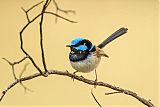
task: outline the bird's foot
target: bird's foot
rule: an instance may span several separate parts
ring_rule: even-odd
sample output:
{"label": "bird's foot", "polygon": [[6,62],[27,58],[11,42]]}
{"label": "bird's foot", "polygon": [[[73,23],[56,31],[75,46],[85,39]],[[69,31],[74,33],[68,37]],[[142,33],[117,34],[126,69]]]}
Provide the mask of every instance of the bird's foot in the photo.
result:
{"label": "bird's foot", "polygon": [[76,74],[78,71],[74,71],[76,72],[73,72],[73,77],[72,75],[71,79],[74,83],[74,78]]}
{"label": "bird's foot", "polygon": [[97,80],[98,82],[97,77],[94,82],[94,88],[98,87],[97,86]]}

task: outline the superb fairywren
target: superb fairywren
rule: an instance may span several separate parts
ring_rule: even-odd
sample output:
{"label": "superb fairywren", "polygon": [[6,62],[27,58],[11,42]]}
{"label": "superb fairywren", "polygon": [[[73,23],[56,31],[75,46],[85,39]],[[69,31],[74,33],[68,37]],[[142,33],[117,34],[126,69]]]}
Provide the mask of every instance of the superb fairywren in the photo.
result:
{"label": "superb fairywren", "polygon": [[[71,49],[69,56],[70,63],[72,67],[77,71],[73,73],[80,72],[86,73],[94,70],[95,70],[95,74],[96,73],[96,69],[101,59],[101,57],[108,57],[108,55],[101,49],[104,47],[113,40],[127,32],[128,29],[126,28],[121,28],[115,32],[110,36],[102,42],[102,43],[97,46],[93,44],[88,40],[83,38],[75,38],[72,40],[70,45],[67,45],[67,47],[70,47],[70,51]],[[97,73],[96,75],[96,80],[97,78]]]}

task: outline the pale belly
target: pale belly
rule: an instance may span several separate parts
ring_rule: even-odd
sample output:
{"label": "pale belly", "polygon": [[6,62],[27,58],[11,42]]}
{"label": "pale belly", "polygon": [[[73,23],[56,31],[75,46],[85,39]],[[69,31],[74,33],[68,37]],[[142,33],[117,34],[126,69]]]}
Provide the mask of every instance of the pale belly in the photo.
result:
{"label": "pale belly", "polygon": [[80,72],[82,72],[86,73],[92,71],[97,68],[98,65],[101,59],[101,57],[98,57],[93,55],[89,55],[85,60],[74,62],[70,61],[72,67],[76,70]]}

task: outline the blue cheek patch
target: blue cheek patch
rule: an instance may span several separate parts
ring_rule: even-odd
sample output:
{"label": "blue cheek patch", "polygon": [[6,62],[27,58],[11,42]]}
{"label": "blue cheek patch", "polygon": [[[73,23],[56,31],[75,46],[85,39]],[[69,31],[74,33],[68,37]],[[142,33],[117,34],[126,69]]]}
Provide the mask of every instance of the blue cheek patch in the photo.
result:
{"label": "blue cheek patch", "polygon": [[94,47],[93,43],[91,47],[89,50],[90,52]]}
{"label": "blue cheek patch", "polygon": [[78,50],[84,51],[88,49],[87,46],[81,45],[77,47],[74,48]]}
{"label": "blue cheek patch", "polygon": [[85,39],[83,38],[75,38],[71,41],[71,45],[75,45],[79,42]]}

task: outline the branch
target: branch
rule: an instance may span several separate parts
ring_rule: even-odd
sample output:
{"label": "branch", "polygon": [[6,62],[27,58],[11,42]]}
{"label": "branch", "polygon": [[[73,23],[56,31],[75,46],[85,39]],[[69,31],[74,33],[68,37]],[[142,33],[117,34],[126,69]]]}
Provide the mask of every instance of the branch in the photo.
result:
{"label": "branch", "polygon": [[39,5],[45,1],[42,1],[38,3],[32,6],[32,7],[27,10],[26,10],[22,7],[21,7],[24,12],[25,12],[28,22],[30,22],[29,15],[28,17],[28,12],[31,11],[31,10]]}
{"label": "branch", "polygon": [[[45,60],[44,52],[43,43],[43,32],[42,34],[43,30],[42,26],[43,22],[43,16],[46,9],[46,6],[50,5],[48,4],[48,0],[46,0],[46,1],[43,7],[41,14],[40,27],[40,43],[41,51],[42,61],[45,72],[47,72],[47,68]],[[50,3],[50,2],[49,1],[49,3]]]}
{"label": "branch", "polygon": [[[54,70],[50,70],[49,72],[48,70],[48,75],[56,75],[54,74],[59,75],[73,78],[77,80],[87,84],[95,86],[93,85],[95,85],[103,87],[106,87],[122,93],[130,96],[135,98],[141,102],[142,103],[149,107],[157,107],[149,100],[147,100],[139,96],[139,95],[132,91],[128,90],[115,86],[112,85],[104,82],[99,82],[97,81],[96,83],[96,81],[85,78],[83,76],[79,76],[68,72],[69,71],[62,71]],[[26,81],[37,77],[42,76],[40,73],[36,73],[34,74],[33,74],[29,76],[27,76],[17,80],[18,81],[15,81],[11,84],[4,90],[3,90],[1,95],[0,98],[0,102],[2,99],[9,89],[10,89],[14,86],[21,81]]]}
{"label": "branch", "polygon": [[[54,0],[53,1],[54,5],[55,3],[56,9],[56,13],[57,15],[59,11],[60,11],[66,14],[71,13],[75,14],[75,11],[73,10],[64,10],[60,8],[59,7],[56,1]],[[57,19],[58,20],[56,16],[55,18],[55,22],[57,23]]]}
{"label": "branch", "polygon": [[99,107],[103,107],[101,105],[96,98],[91,89],[92,98],[93,97],[96,102],[99,106]]}
{"label": "branch", "polygon": [[[30,64],[28,63],[25,64],[23,69],[19,75],[19,79],[21,79],[23,74],[26,70],[28,65]],[[34,92],[32,90],[25,86],[22,82],[21,80],[20,82],[19,82],[24,89],[24,93],[26,93],[27,91]]]}
{"label": "branch", "polygon": [[114,94],[121,93],[123,92],[114,91],[116,92],[105,93],[105,95],[109,95]]}
{"label": "branch", "polygon": [[[26,55],[25,57],[18,61],[14,62],[13,63],[6,59],[7,58],[1,58],[4,60],[12,67],[12,71],[14,79],[17,80],[18,78],[16,77],[15,70],[15,65],[17,65],[21,63],[28,58]],[[25,65],[21,73],[20,72],[19,79],[20,77],[21,78],[28,65],[28,63],[26,64]],[[25,86],[21,81],[20,84],[23,88],[24,88],[25,94],[27,90],[30,91],[32,91],[30,89]]]}
{"label": "branch", "polygon": [[[77,23],[74,21],[70,20],[66,18],[56,14],[57,13],[50,12],[46,12],[44,11],[48,5],[49,5],[48,0],[47,0],[44,5],[42,11],[42,13],[41,13],[36,16],[31,20],[29,20],[27,24],[24,26],[20,32],[20,47],[23,53],[29,58],[33,65],[41,74],[41,75],[46,76],[48,76],[44,74],[46,73],[43,73],[41,69],[39,67],[35,62],[34,60],[24,48],[23,45],[23,33],[28,26],[37,19],[41,16],[43,16],[44,13],[47,14],[53,15],[60,18],[72,23]],[[47,70],[46,67],[45,61],[44,58],[43,46],[42,41],[42,33],[41,36],[41,44],[40,42],[41,45],[42,59],[45,70]],[[43,2],[41,2],[37,4],[31,7],[31,8],[26,11],[24,10],[26,9],[23,9],[26,14],[27,18],[28,17],[28,13],[29,11],[37,6]],[[43,17],[41,17],[41,22],[43,19]],[[42,27],[41,29],[41,34],[42,32]]]}
{"label": "branch", "polygon": [[18,61],[14,62],[13,63],[6,59],[7,58],[1,58],[4,60],[12,67],[12,71],[15,81],[17,78],[15,72],[14,66],[21,63],[22,62],[28,58],[26,55],[25,57]]}

